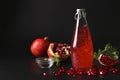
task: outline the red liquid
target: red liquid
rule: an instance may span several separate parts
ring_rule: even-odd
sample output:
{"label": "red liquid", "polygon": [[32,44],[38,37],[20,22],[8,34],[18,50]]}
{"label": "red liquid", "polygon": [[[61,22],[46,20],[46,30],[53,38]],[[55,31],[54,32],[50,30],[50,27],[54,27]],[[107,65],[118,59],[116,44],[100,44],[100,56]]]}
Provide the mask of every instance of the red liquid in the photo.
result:
{"label": "red liquid", "polygon": [[[87,69],[92,67],[93,59],[93,54],[94,50],[93,52],[93,46],[92,42],[91,37],[88,26],[79,26],[78,30],[77,41],[76,46],[72,48],[72,55],[71,56],[72,60],[72,64],[74,68],[83,68]],[[76,36],[73,36],[73,42],[75,38],[74,37]],[[72,44],[73,46],[73,43]]]}

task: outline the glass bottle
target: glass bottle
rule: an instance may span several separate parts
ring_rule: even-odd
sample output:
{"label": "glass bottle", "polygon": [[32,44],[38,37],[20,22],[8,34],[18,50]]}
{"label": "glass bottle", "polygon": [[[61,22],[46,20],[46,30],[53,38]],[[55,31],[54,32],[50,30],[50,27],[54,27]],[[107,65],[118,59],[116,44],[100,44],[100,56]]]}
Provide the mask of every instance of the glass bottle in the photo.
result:
{"label": "glass bottle", "polygon": [[75,15],[76,23],[76,28],[75,26],[72,42],[72,55],[71,53],[72,66],[75,68],[82,68],[87,69],[92,67],[93,59],[93,55],[94,51],[93,50],[93,46],[91,37],[89,29],[86,18],[86,14],[85,9],[77,9],[77,11]]}

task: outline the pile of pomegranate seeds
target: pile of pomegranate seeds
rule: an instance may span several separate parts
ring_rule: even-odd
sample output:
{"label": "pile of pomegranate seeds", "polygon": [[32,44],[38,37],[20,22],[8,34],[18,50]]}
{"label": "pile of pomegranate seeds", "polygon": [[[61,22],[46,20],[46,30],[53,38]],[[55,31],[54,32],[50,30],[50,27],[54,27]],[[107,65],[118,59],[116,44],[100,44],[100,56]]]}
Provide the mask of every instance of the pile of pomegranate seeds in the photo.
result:
{"label": "pile of pomegranate seeds", "polygon": [[[113,67],[105,67],[97,65],[92,68],[88,69],[78,69],[76,70],[75,68],[71,68],[68,70],[67,70],[63,67],[60,68],[57,72],[53,71],[53,75],[56,77],[59,77],[63,75],[64,74],[65,74],[69,76],[74,77],[81,75],[85,75],[92,76],[100,75],[104,76],[108,74],[109,73],[115,74],[119,72],[120,71],[116,68],[112,66]],[[44,78],[45,77],[48,77],[48,74],[47,73],[43,73]]]}

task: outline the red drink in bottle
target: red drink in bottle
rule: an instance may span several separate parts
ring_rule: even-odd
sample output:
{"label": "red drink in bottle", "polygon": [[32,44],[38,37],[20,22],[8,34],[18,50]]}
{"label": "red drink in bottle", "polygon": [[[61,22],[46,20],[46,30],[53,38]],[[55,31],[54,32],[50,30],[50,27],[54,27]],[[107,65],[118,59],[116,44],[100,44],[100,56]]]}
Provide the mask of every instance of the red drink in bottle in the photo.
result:
{"label": "red drink in bottle", "polygon": [[87,24],[86,18],[85,11],[84,9],[77,9],[76,18],[77,21],[75,29],[73,36],[72,45],[72,52],[71,56],[72,62],[72,66],[75,68],[82,68],[87,69],[92,67],[93,59],[93,55],[94,51],[93,50],[93,46],[91,37],[88,25]]}

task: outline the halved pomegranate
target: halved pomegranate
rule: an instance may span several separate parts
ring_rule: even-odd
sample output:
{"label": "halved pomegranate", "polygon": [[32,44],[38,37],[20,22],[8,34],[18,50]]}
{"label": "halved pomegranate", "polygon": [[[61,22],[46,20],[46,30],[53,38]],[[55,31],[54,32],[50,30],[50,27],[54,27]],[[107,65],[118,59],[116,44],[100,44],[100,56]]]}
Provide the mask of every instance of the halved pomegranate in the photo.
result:
{"label": "halved pomegranate", "polygon": [[96,51],[94,54],[94,59],[99,61],[100,64],[104,66],[108,66],[115,65],[119,60],[119,54],[118,50],[109,43],[107,44],[106,44],[103,50],[99,49],[97,53]]}
{"label": "halved pomegranate", "polygon": [[116,64],[118,61],[118,59],[115,59],[110,56],[104,54],[100,54],[100,56],[98,58],[99,63],[105,66],[110,66]]}
{"label": "halved pomegranate", "polygon": [[60,59],[60,61],[65,59],[69,57],[71,53],[71,48],[68,44],[54,43],[50,43],[49,47],[47,53],[48,51],[48,56],[51,57],[57,58],[56,57]]}

